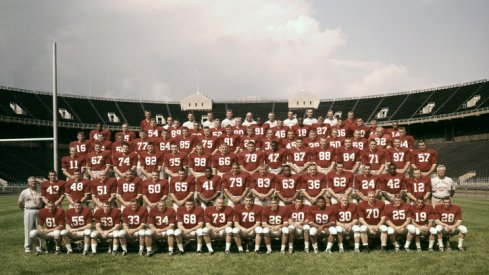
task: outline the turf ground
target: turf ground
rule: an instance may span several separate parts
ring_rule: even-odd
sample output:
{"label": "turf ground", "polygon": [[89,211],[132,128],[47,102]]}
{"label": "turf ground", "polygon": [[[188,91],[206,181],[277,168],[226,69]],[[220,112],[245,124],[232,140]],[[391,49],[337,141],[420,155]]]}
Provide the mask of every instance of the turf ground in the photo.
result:
{"label": "turf ground", "polygon": [[[291,255],[283,255],[279,253],[255,255],[251,253],[241,255],[233,254],[229,255],[219,252],[211,256],[205,254],[200,256],[190,252],[182,256],[170,256],[160,253],[151,258],[138,256],[135,252],[124,257],[101,254],[94,256],[84,256],[77,254],[56,256],[52,254],[37,256],[23,252],[23,215],[16,205],[17,195],[0,195],[0,274],[157,274],[322,274],[332,273],[365,274],[489,274],[489,201],[458,198],[453,202],[462,206],[464,223],[469,231],[465,244],[467,251],[463,253],[457,251],[442,253],[417,253],[393,252],[382,254],[378,251],[373,251],[369,254],[355,254],[350,251],[343,254],[334,253],[330,255],[323,253],[317,255],[309,254],[298,251]],[[454,238],[452,245],[456,247]]]}

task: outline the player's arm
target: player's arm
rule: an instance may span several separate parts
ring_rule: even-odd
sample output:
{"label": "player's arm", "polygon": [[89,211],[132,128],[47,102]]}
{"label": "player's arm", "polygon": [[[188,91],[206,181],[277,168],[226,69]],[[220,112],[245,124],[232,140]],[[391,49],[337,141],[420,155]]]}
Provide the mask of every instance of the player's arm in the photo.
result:
{"label": "player's arm", "polygon": [[358,169],[360,165],[360,161],[358,160],[357,160],[354,165],[350,171],[350,173],[351,171],[354,175]]}
{"label": "player's arm", "polygon": [[[366,201],[367,200],[367,196],[363,194],[359,189],[358,191],[357,189],[356,194],[362,201]],[[378,193],[377,191],[381,192],[378,189],[376,192],[376,197],[378,197]]]}
{"label": "player's arm", "polygon": [[335,192],[331,187],[328,187],[327,189],[328,193],[332,196],[330,197],[333,197],[337,199],[339,199],[340,196],[337,194]]}
{"label": "player's arm", "polygon": [[172,191],[170,194],[170,199],[179,206],[182,206],[183,205],[182,201],[178,200],[178,199],[174,193]]}
{"label": "player's arm", "polygon": [[312,202],[313,198],[313,197],[308,194],[306,190],[307,189],[302,188],[300,189],[302,194],[302,195],[310,201]]}
{"label": "player's arm", "polygon": [[198,224],[194,227],[187,230],[190,232],[191,232],[203,227],[204,226],[204,222],[198,222]]}
{"label": "player's arm", "polygon": [[432,174],[435,169],[437,165],[437,163],[433,163],[429,170],[429,171],[422,173],[422,175],[428,176]]}
{"label": "player's arm", "polygon": [[144,193],[142,196],[142,197],[145,204],[151,208],[155,206],[156,204],[157,203],[152,203]]}
{"label": "player's arm", "polygon": [[63,168],[62,169],[62,173],[67,177],[65,178],[70,179],[74,178],[73,175],[72,175],[69,173],[68,173],[67,169]]}
{"label": "player's arm", "polygon": [[406,163],[402,169],[399,169],[401,170],[397,172],[404,174],[405,174],[409,167],[410,167],[411,163],[408,159],[406,162]]}
{"label": "player's arm", "polygon": [[380,228],[381,225],[385,224],[386,218],[385,216],[382,216],[379,222],[376,226],[377,229]]}

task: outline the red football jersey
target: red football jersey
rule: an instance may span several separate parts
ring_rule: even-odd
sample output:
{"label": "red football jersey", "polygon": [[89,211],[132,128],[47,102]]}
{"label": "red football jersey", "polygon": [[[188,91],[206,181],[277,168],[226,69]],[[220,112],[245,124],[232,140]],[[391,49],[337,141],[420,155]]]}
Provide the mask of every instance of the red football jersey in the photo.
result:
{"label": "red football jersey", "polygon": [[335,149],[334,147],[330,147],[328,146],[327,148],[323,148],[319,147],[320,148],[314,148],[312,151],[313,156],[312,159],[316,164],[318,166],[322,168],[328,168],[335,159]]}
{"label": "red football jersey", "polygon": [[[107,153],[112,154],[112,142],[108,141],[110,140],[105,140],[107,141],[100,142],[101,146],[101,151],[105,152],[109,152]],[[88,152],[95,152],[95,143],[97,142],[94,142],[90,143]]]}
{"label": "red football jersey", "polygon": [[265,163],[265,159],[266,157],[264,152],[262,151],[257,151],[251,152],[247,150],[240,152],[238,156],[238,160],[241,166],[247,170],[250,171],[257,169],[260,165]]}
{"label": "red football jersey", "polygon": [[[117,141],[112,143],[111,148],[112,153],[114,154],[118,152],[123,152],[123,144],[121,144],[125,141]],[[133,143],[129,141],[125,142],[129,145],[129,152],[131,152],[135,151]]]}
{"label": "red football jersey", "polygon": [[146,207],[140,206],[135,210],[134,210],[130,207],[125,207],[123,211],[122,212],[122,218],[123,224],[125,224],[131,229],[137,228],[138,227],[142,224],[147,224],[148,218],[148,212]]}
{"label": "red football jersey", "polygon": [[192,175],[187,175],[183,180],[178,176],[171,177],[169,182],[170,184],[170,193],[174,194],[177,199],[181,200],[188,196],[191,192],[195,192],[195,179]]}
{"label": "red football jersey", "polygon": [[280,193],[282,197],[287,198],[292,198],[301,187],[301,185],[302,179],[300,174],[294,174],[289,177],[287,177],[283,174],[279,174],[276,178],[277,178],[275,188],[276,192]]}
{"label": "red football jersey", "polygon": [[291,140],[287,138],[285,138],[281,140],[281,146],[279,147],[284,148],[290,150],[290,149],[295,148],[296,148],[296,139]]}
{"label": "red football jersey", "polygon": [[233,221],[233,208],[229,206],[225,206],[220,210],[217,209],[216,206],[211,206],[206,208],[204,212],[204,216],[205,222],[210,224],[216,227],[221,227],[227,224],[228,223]]}
{"label": "red football jersey", "polygon": [[122,178],[118,180],[118,184],[117,193],[122,196],[123,200],[127,202],[134,198],[135,198],[139,195],[137,194],[142,194],[142,180],[139,178],[134,178],[130,181],[124,178]]}
{"label": "red football jersey", "polygon": [[153,140],[157,138],[162,135],[161,134],[163,129],[162,127],[155,126],[157,127],[150,127],[152,126],[148,127],[145,130],[147,134],[147,137],[151,140]]}
{"label": "red football jersey", "polygon": [[176,154],[170,153],[165,155],[164,158],[164,167],[168,169],[173,173],[178,173],[178,171],[182,168],[187,165],[188,161],[187,160],[187,155],[183,153],[180,152]]}
{"label": "red football jersey", "polygon": [[178,145],[180,153],[187,155],[190,153],[195,146],[197,144],[198,140],[195,136],[190,135],[186,137],[182,136],[179,136],[175,137],[175,143]]}
{"label": "red football jersey", "polygon": [[296,148],[293,148],[289,149],[288,161],[298,166],[304,166],[307,162],[311,162],[312,160],[312,151],[310,148],[304,147],[300,149]]}
{"label": "red football jersey", "polygon": [[436,220],[439,220],[444,223],[449,225],[453,225],[457,220],[462,220],[462,212],[459,206],[454,204],[452,204],[448,209],[442,204],[440,204],[434,207],[434,215]]}
{"label": "red football jersey", "polygon": [[353,188],[353,184],[354,174],[348,171],[344,171],[343,173],[339,174],[335,171],[331,171],[331,172],[327,174],[327,187],[332,189],[335,193],[340,194],[344,193],[346,192],[348,188]]}
{"label": "red football jersey", "polygon": [[81,212],[76,212],[76,208],[71,208],[66,211],[66,225],[68,225],[72,228],[74,229],[82,227],[92,222],[92,214],[91,210],[87,207],[83,206],[80,211]]}
{"label": "red football jersey", "polygon": [[212,135],[216,137],[220,137],[225,131],[225,129],[221,127],[219,128],[212,128]]}
{"label": "red football jersey", "polygon": [[261,213],[263,208],[262,207],[257,205],[252,205],[251,209],[247,209],[244,204],[239,204],[234,207],[234,222],[245,228],[249,228],[255,225],[256,223],[261,221]]}
{"label": "red football jersey", "polygon": [[303,222],[309,219],[310,213],[311,210],[309,206],[305,205],[301,205],[303,206],[299,208],[297,208],[295,204],[293,204],[286,206],[286,207],[288,214],[289,219],[290,219],[294,222]]}
{"label": "red football jersey", "polygon": [[97,154],[96,152],[88,153],[86,159],[86,166],[92,170],[94,171],[98,171],[105,170],[107,166],[108,165],[112,165],[112,161],[110,152],[104,151],[100,152],[102,153]]}
{"label": "red football jersey", "polygon": [[413,136],[407,135],[406,135],[402,137],[399,136],[401,142],[400,146],[403,148],[409,149],[411,150],[414,146],[414,140]]}
{"label": "red football jersey", "polygon": [[427,225],[430,220],[434,220],[434,211],[433,207],[429,204],[424,204],[423,208],[418,208],[417,205],[412,205],[410,209],[410,210],[412,221],[419,225]]}
{"label": "red football jersey", "polygon": [[371,206],[368,201],[362,201],[358,206],[357,213],[359,217],[359,218],[363,218],[365,220],[367,224],[372,225],[376,225],[380,222],[381,218],[385,216],[384,211],[385,203],[380,200],[375,200],[373,204]]}
{"label": "red football jersey", "polygon": [[362,138],[356,139],[357,138],[352,138],[352,147],[357,148],[361,151],[362,151],[367,148],[367,142],[368,142],[366,138]]}
{"label": "red football jersey", "polygon": [[405,223],[406,220],[411,217],[411,215],[410,211],[411,205],[407,203],[403,203],[398,207],[393,204],[386,205],[384,211],[386,219],[386,221],[390,220],[394,225],[399,226]]}
{"label": "red football jersey", "polygon": [[304,141],[304,145],[307,147],[312,149],[313,148],[319,148],[320,146],[320,142],[319,138],[312,139],[310,138],[306,138]]}
{"label": "red football jersey", "polygon": [[62,158],[62,169],[67,171],[68,173],[72,174],[77,170],[81,170],[81,168],[86,166],[85,158],[82,154],[82,156],[78,156],[74,158],[73,158],[70,156],[66,156]]}
{"label": "red football jersey", "polygon": [[272,169],[276,169],[281,167],[282,165],[286,163],[288,156],[288,151],[282,148],[276,151],[270,150],[265,151],[266,157],[265,161],[268,166]]}
{"label": "red football jersey", "polygon": [[355,130],[359,130],[362,138],[368,138],[370,135],[371,131],[370,127],[363,125],[364,126],[360,126]]}
{"label": "red football jersey", "polygon": [[64,181],[59,180],[54,183],[50,183],[49,181],[43,181],[40,186],[41,186],[41,196],[45,197],[48,201],[52,201],[54,202],[58,200],[61,196],[65,194],[65,181]]}
{"label": "red football jersey", "polygon": [[207,154],[212,154],[218,146],[219,145],[219,141],[218,137],[214,136],[207,137],[203,136],[200,137],[200,142],[202,143],[204,150]]}
{"label": "red football jersey", "polygon": [[328,142],[329,146],[335,148],[339,148],[343,147],[344,142],[344,138],[343,137],[339,137],[335,138],[334,137],[330,137],[329,139],[328,137]]}
{"label": "red football jersey", "polygon": [[113,154],[112,158],[112,162],[113,166],[118,168],[120,172],[124,173],[124,172],[128,170],[132,167],[137,166],[138,160],[138,154],[134,152],[132,152],[127,154],[121,153],[117,153]]}
{"label": "red football jersey", "polygon": [[201,176],[196,179],[196,191],[200,193],[201,197],[208,199],[215,195],[216,193],[221,191],[222,187],[222,180],[220,176],[214,175],[209,179],[204,175],[205,176]]}
{"label": "red football jersey", "polygon": [[389,146],[392,146],[393,139],[391,135],[385,134],[381,137],[380,137],[375,134],[368,138],[369,141],[373,139],[376,140],[378,146],[385,148]]}
{"label": "red football jersey", "polygon": [[285,206],[278,206],[276,210],[272,212],[271,206],[268,206],[263,208],[262,213],[262,220],[261,218],[262,223],[266,223],[269,225],[279,225],[283,224],[288,221],[288,217],[289,217],[287,209]]}
{"label": "red football jersey", "polygon": [[152,153],[152,154],[147,151],[144,151],[139,153],[139,162],[143,167],[146,171],[150,173],[154,171],[158,171],[158,167],[162,167],[163,165],[164,158],[163,153],[159,152]]}
{"label": "red football jersey", "polygon": [[269,129],[270,125],[268,124],[262,124],[261,126],[257,124],[254,124],[252,125],[254,129],[255,135],[260,137],[261,136],[265,136],[267,130]]}
{"label": "red football jersey", "polygon": [[240,144],[240,136],[236,135],[233,135],[229,136],[225,134],[224,134],[219,137],[219,144],[224,144],[224,143],[228,145],[228,151],[233,153]]}
{"label": "red football jersey", "polygon": [[176,223],[176,213],[174,209],[172,208],[166,208],[162,211],[161,211],[157,208],[152,208],[149,213],[149,219],[148,223],[153,225],[158,229],[162,229],[167,227],[171,224],[175,225]]}
{"label": "red football jersey", "polygon": [[319,206],[316,205],[312,206],[311,207],[308,218],[310,222],[313,222],[319,225],[324,225],[336,221],[336,208],[333,206],[325,206],[322,210]]}
{"label": "red football jersey", "polygon": [[248,173],[244,172],[239,172],[239,173],[235,175],[231,172],[227,172],[229,173],[224,174],[222,178],[223,184],[223,188],[228,190],[233,196],[241,196],[248,187],[250,187],[250,176]]}
{"label": "red football jersey", "polygon": [[343,162],[344,166],[343,167],[348,170],[352,169],[355,165],[355,163],[360,161],[361,153],[361,151],[357,148],[351,147],[353,148],[347,149],[345,147],[341,147],[336,149],[335,154],[336,158],[336,162]]}
{"label": "red football jersey", "polygon": [[79,156],[84,156],[88,153],[91,141],[90,140],[86,140],[82,142],[74,141],[69,144],[69,148],[71,147],[75,147]]}
{"label": "red football jersey", "polygon": [[99,138],[99,134],[104,134],[105,139],[106,141],[110,141],[111,137],[111,133],[108,129],[104,129],[100,131],[94,129],[90,131],[89,136],[90,141],[98,140]]}
{"label": "red football jersey", "polygon": [[325,174],[319,173],[318,173],[314,176],[313,177],[310,173],[302,175],[302,182],[301,189],[305,190],[307,194],[313,197],[314,197],[318,196],[321,191],[327,189],[327,178]]}
{"label": "red football jersey", "polygon": [[422,151],[418,149],[419,150],[413,150],[411,153],[411,164],[413,164],[423,172],[425,172],[429,171],[432,165],[437,163],[438,154],[435,150],[429,149]]}
{"label": "red football jersey", "polygon": [[311,126],[309,125],[303,125],[302,127],[297,124],[291,127],[291,131],[292,129],[295,133],[297,137],[305,138],[309,136],[309,132],[311,128]]}
{"label": "red football jersey", "polygon": [[82,179],[79,181],[73,180],[71,179],[66,182],[65,189],[65,193],[70,195],[70,196],[74,201],[76,200],[80,200],[86,195],[84,194],[90,193],[90,181],[87,179]]}
{"label": "red football jersey", "polygon": [[48,229],[56,228],[57,227],[61,225],[64,225],[65,221],[65,213],[63,209],[59,208],[55,208],[53,213],[50,212],[48,208],[44,208],[39,210],[38,215],[37,224],[40,226],[44,226]]}
{"label": "red football jersey", "polygon": [[362,154],[362,162],[364,165],[369,163],[372,170],[376,170],[380,169],[383,164],[385,164],[386,156],[385,157],[385,152],[383,149],[377,148],[373,151],[371,151],[368,147]]}
{"label": "red football jersey", "polygon": [[109,230],[111,229],[116,225],[120,224],[121,220],[121,213],[119,209],[115,208],[111,208],[111,210],[107,213],[105,213],[103,208],[98,208],[95,212],[93,216],[95,220],[96,224],[100,224],[103,231],[104,230]]}
{"label": "red football jersey", "polygon": [[395,173],[397,174],[393,176],[392,175],[388,173],[386,174],[382,174],[381,177],[381,190],[388,193],[393,194],[399,194],[402,190],[406,190],[405,183],[405,178],[404,174],[399,173]]}
{"label": "red football jersey", "polygon": [[216,169],[221,173],[225,173],[230,171],[231,169],[232,163],[237,162],[238,162],[238,157],[233,153],[229,153],[225,155],[219,152],[214,155],[213,154],[212,163],[212,167]]}
{"label": "red football jersey", "polygon": [[177,136],[181,136],[181,129],[180,127],[176,128],[172,126],[173,127],[168,127],[167,130],[169,133],[171,138],[175,139]]}
{"label": "red football jersey", "polygon": [[395,164],[397,169],[401,169],[405,167],[406,163],[411,161],[411,156],[410,149],[406,148],[399,148],[399,150],[398,150],[394,147],[387,149],[386,154],[386,160],[387,162]]}
{"label": "red football jersey", "polygon": [[201,222],[204,223],[204,211],[201,207],[197,206],[196,205],[192,211],[187,211],[185,207],[186,206],[182,206],[177,209],[177,222],[179,223],[181,222],[184,227],[184,228],[188,229],[192,228],[196,226]]}
{"label": "red football jersey", "polygon": [[100,201],[107,201],[111,196],[111,194],[117,193],[117,180],[114,178],[107,178],[103,183],[100,178],[93,178],[90,185],[91,189],[91,193],[93,196],[97,196]]}
{"label": "red football jersey", "polygon": [[[171,138],[166,138],[164,141],[163,137],[159,137],[159,138],[154,140],[155,147],[157,152],[160,152],[164,154],[172,152],[171,151],[171,144],[175,143],[173,142],[175,141]],[[139,141],[141,142],[141,146],[140,147],[146,151],[146,147],[148,142],[146,140],[144,141]],[[138,147],[137,139],[136,141],[135,139],[136,148]],[[144,151],[142,150],[136,150],[139,151]]]}
{"label": "red football jersey", "polygon": [[166,195],[167,196],[169,192],[169,187],[168,180],[164,179],[160,179],[155,182],[154,183],[152,179],[147,179],[142,182],[143,190],[143,195],[145,195],[151,203],[155,203],[159,201],[162,197]]}
{"label": "red football jersey", "polygon": [[251,176],[251,188],[255,190],[259,193],[261,194],[265,194],[269,192],[270,190],[275,188],[276,182],[276,177],[275,175],[271,173],[267,173],[265,176],[261,175],[261,173],[255,173],[255,174]]}
{"label": "red football jersey", "polygon": [[411,194],[415,197],[423,197],[427,192],[431,192],[431,179],[427,176],[421,176],[418,180],[414,177],[410,178],[406,178],[405,183],[406,181],[406,187],[407,193]]}
{"label": "red football jersey", "polygon": [[290,128],[286,126],[280,128],[278,127],[272,127],[272,128],[274,131],[274,136],[280,140],[285,138],[287,132]]}
{"label": "red football jersey", "polygon": [[130,141],[134,140],[136,137],[135,133],[131,131],[123,132],[122,130],[121,132],[117,132],[115,136],[117,137],[117,136],[121,134],[122,136],[123,134],[123,140],[127,142]]}
{"label": "red football jersey", "polygon": [[336,204],[335,209],[335,216],[337,221],[341,223],[350,223],[354,220],[358,219],[358,207],[356,204],[349,202],[346,206],[346,207],[341,206],[341,203]]}
{"label": "red football jersey", "polygon": [[330,124],[324,123],[324,122],[322,123],[316,123],[311,126],[311,129],[316,130],[318,136],[321,137],[327,137],[330,133]]}
{"label": "red football jersey", "polygon": [[191,168],[196,172],[204,173],[206,167],[211,167],[212,163],[212,156],[209,154],[204,153],[203,155],[200,155],[196,152],[193,153],[188,156],[188,162],[189,168]]}
{"label": "red football jersey", "polygon": [[368,192],[371,191],[381,190],[381,180],[379,176],[377,175],[372,174],[368,177],[362,174],[361,175],[357,175],[354,180],[354,187],[357,191],[362,193],[363,195],[367,196]]}

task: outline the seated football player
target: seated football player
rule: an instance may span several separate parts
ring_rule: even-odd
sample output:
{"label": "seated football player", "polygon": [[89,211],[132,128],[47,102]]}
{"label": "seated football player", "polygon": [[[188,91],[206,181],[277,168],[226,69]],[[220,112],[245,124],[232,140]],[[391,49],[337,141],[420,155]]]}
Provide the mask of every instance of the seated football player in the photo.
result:
{"label": "seated football player", "polygon": [[414,236],[415,238],[416,247],[418,252],[421,252],[420,238],[422,234],[424,236],[429,235],[429,242],[428,251],[433,251],[433,246],[435,242],[435,237],[437,234],[436,228],[434,226],[434,216],[433,207],[429,203],[425,205],[425,201],[424,197],[417,197],[416,200],[416,204],[411,206],[410,211],[412,224],[407,225],[408,234],[406,240],[405,247],[404,247],[406,251],[409,251],[409,246]]}
{"label": "seated football player", "polygon": [[452,204],[451,197],[447,197],[443,199],[443,204],[437,205],[434,210],[435,216],[435,220],[438,237],[438,244],[440,252],[442,252],[445,250],[445,246],[443,244],[443,237],[447,238],[446,246],[446,250],[450,252],[451,248],[449,242],[449,237],[454,235],[458,235],[458,250],[462,252],[465,251],[463,244],[466,235],[468,231],[466,226],[462,225],[462,211],[458,205]]}
{"label": "seated football player", "polygon": [[349,196],[352,191],[354,177],[353,173],[344,169],[344,165],[341,161],[336,163],[336,168],[332,171],[327,174],[327,186],[328,194],[331,195],[331,203],[336,204],[340,198],[344,195]]}
{"label": "seated football player", "polygon": [[271,195],[273,194],[275,190],[274,188],[276,184],[276,178],[275,174],[269,173],[268,166],[264,165],[260,165],[258,173],[253,174],[251,177],[251,192],[255,197],[255,204],[262,206],[268,206]]}
{"label": "seated football player", "polygon": [[73,208],[67,209],[65,218],[66,222],[66,228],[60,232],[67,250],[67,254],[73,253],[71,242],[73,240],[78,240],[83,239],[84,243],[83,255],[87,255],[89,250],[90,244],[90,239],[92,224],[92,212],[88,207],[82,206],[82,204],[78,199],[73,202]]}
{"label": "seated football player", "polygon": [[95,223],[96,223],[95,230],[91,234],[91,242],[92,254],[96,254],[97,250],[98,240],[112,240],[112,249],[109,244],[108,253],[112,253],[112,255],[116,255],[118,248],[119,243],[118,240],[118,234],[120,227],[121,214],[120,210],[116,208],[112,208],[112,202],[105,201],[101,203],[103,206],[95,211],[94,215]]}
{"label": "seated football player", "polygon": [[371,171],[370,164],[363,165],[363,174],[356,175],[354,179],[354,190],[353,192],[354,202],[358,204],[359,202],[368,200],[367,197],[368,192],[372,190],[375,191],[376,197],[379,197],[381,190],[381,178],[377,175],[372,174]]}
{"label": "seated football player", "polygon": [[344,196],[340,198],[339,203],[335,205],[336,229],[337,233],[338,241],[339,252],[342,253],[343,249],[343,241],[345,238],[348,239],[353,235],[354,241],[354,252],[359,254],[360,250],[360,227],[358,224],[358,210],[356,204],[348,201],[348,196]]}
{"label": "seated football player", "polygon": [[271,238],[281,238],[281,254],[285,254],[285,250],[287,242],[289,232],[288,225],[288,215],[287,210],[285,206],[279,206],[278,198],[274,197],[270,201],[270,206],[265,207],[262,212],[262,221],[263,229],[262,234],[264,238],[267,249],[267,254],[272,254]]}
{"label": "seated football player", "polygon": [[276,176],[277,178],[275,189],[276,195],[280,200],[279,205],[283,206],[291,204],[300,193],[301,191],[301,174],[292,174],[291,169],[289,165],[283,165],[283,173]]}
{"label": "seated football player", "polygon": [[[334,238],[337,234],[337,231],[335,227],[335,206],[326,206],[326,202],[324,197],[320,197],[317,201],[316,205],[312,206],[309,213],[309,223],[310,227],[309,232],[310,238],[314,253],[317,254],[318,252],[318,237],[322,240],[327,236],[327,247],[326,252],[331,253],[331,249],[333,244]],[[340,253],[343,253],[343,248],[341,246]],[[310,251],[305,249],[305,252],[307,253]]]}
{"label": "seated football player", "polygon": [[164,200],[161,200],[156,203],[156,207],[152,208],[149,213],[148,229],[146,229],[145,234],[145,244],[148,252],[146,256],[150,256],[154,253],[152,248],[153,240],[166,239],[168,244],[169,255],[172,256],[174,252],[174,244],[175,240],[174,236],[174,232],[176,221],[176,211],[172,208],[167,208]]}
{"label": "seated football player", "polygon": [[301,196],[297,196],[293,204],[287,206],[288,218],[288,224],[289,234],[288,238],[289,248],[289,253],[292,254],[294,241],[296,237],[304,239],[304,248],[306,253],[309,253],[309,228],[310,230],[309,221],[310,209],[308,205],[304,205],[304,198]]}
{"label": "seated football player", "polygon": [[224,206],[224,197],[220,197],[215,200],[215,206],[211,206],[206,208],[204,212],[205,226],[202,231],[203,237],[207,247],[210,254],[214,253],[212,246],[212,240],[218,238],[225,238],[225,252],[230,254],[230,251],[232,236],[233,208],[229,206]]}
{"label": "seated football player", "polygon": [[305,205],[311,205],[315,204],[318,198],[324,196],[327,192],[327,176],[321,173],[318,173],[316,164],[311,164],[308,168],[308,173],[302,175],[302,181],[301,192],[305,199]]}
{"label": "seated football player", "polygon": [[395,248],[396,253],[400,251],[398,241],[398,236],[407,236],[407,226],[411,223],[410,212],[410,204],[404,203],[402,198],[398,195],[395,195],[394,200],[394,204],[390,204],[385,207],[386,224],[388,225],[387,230],[388,237]]}
{"label": "seated football player", "polygon": [[249,193],[245,198],[245,199],[243,204],[239,204],[234,207],[234,223],[233,234],[234,240],[240,252],[243,251],[242,238],[255,238],[255,253],[258,253],[261,241],[261,234],[263,230],[261,226],[261,217],[262,207],[254,204],[254,197]]}
{"label": "seated football player", "polygon": [[200,206],[205,209],[207,206],[211,206],[216,198],[221,195],[222,181],[221,177],[217,175],[213,175],[213,169],[210,167],[206,167],[205,171],[203,176],[199,177],[195,180],[196,184],[196,191],[195,196],[198,201],[200,201]]}
{"label": "seated football player", "polygon": [[368,200],[360,203],[358,207],[358,212],[359,220],[361,224],[360,229],[361,238],[363,247],[363,251],[367,253],[369,252],[368,241],[369,236],[376,236],[380,235],[381,239],[381,250],[384,251],[387,243],[387,226],[384,225],[385,221],[384,208],[385,204],[380,200],[375,199],[375,191],[369,191],[367,195]]}
{"label": "seated football player", "polygon": [[242,203],[243,199],[249,191],[250,187],[250,174],[246,172],[240,170],[240,165],[237,163],[233,163],[231,171],[223,175],[222,179],[223,185],[223,192],[228,200],[228,205],[231,206]]}
{"label": "seated football player", "polygon": [[139,200],[135,198],[130,200],[130,206],[125,208],[122,212],[123,229],[118,232],[118,234],[122,249],[123,250],[122,254],[124,257],[127,253],[127,239],[138,239],[139,243],[139,254],[141,257],[144,253],[145,239],[145,229],[148,219],[148,215],[147,208],[139,205]]}
{"label": "seated football player", "polygon": [[179,251],[182,255],[184,253],[184,249],[182,239],[197,239],[197,253],[202,254],[202,249],[203,240],[202,236],[203,234],[204,218],[204,210],[200,207],[195,205],[195,202],[192,200],[187,200],[185,204],[177,209],[177,228],[174,233]]}
{"label": "seated football player", "polygon": [[64,227],[65,213],[63,209],[56,207],[55,202],[51,201],[48,201],[46,208],[40,209],[38,213],[37,224],[37,229],[31,230],[28,236],[32,239],[31,243],[35,244],[36,251],[36,255],[41,255],[41,243],[39,238],[47,240],[48,239],[53,239],[55,242],[55,248],[56,246],[55,254],[59,254],[61,245],[61,237],[60,232]]}
{"label": "seated football player", "polygon": [[406,192],[405,175],[397,172],[395,164],[389,164],[387,169],[387,173],[381,175],[381,193],[384,198],[385,204],[389,204],[394,202],[394,195],[399,194],[404,199]]}

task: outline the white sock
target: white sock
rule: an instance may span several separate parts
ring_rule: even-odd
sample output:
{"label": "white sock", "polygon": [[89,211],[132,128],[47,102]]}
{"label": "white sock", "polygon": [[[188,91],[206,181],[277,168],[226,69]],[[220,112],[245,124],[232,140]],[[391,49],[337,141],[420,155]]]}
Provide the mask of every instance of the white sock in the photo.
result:
{"label": "white sock", "polygon": [[178,247],[180,251],[184,251],[183,244],[177,244]]}
{"label": "white sock", "polygon": [[207,247],[209,252],[213,252],[212,244],[208,243],[210,244],[206,244]]}
{"label": "white sock", "polygon": [[293,248],[293,243],[288,243],[289,249],[292,250]]}
{"label": "white sock", "polygon": [[197,246],[197,251],[201,251],[202,249],[202,244],[198,243]]}
{"label": "white sock", "polygon": [[[243,251],[243,247],[242,246],[238,246],[238,251],[242,252]],[[258,250],[258,246],[257,248],[254,249],[257,250]]]}
{"label": "white sock", "polygon": [[[55,250],[56,249],[56,251],[60,251],[60,246],[56,246]],[[40,249],[40,248],[39,248]],[[40,251],[40,250],[39,250]]]}
{"label": "white sock", "polygon": [[146,247],[147,252],[151,252],[152,251],[152,247],[148,247],[150,246]]}
{"label": "white sock", "polygon": [[407,250],[409,248],[411,241],[406,241],[405,246],[404,246]]}
{"label": "white sock", "polygon": [[231,243],[226,242],[225,246],[225,250],[228,251],[230,250],[231,244]]}
{"label": "white sock", "polygon": [[355,249],[359,249],[360,245],[360,243],[354,243],[354,247]]}
{"label": "white sock", "polygon": [[442,239],[438,239],[438,245],[441,249],[442,248],[444,247],[443,242],[443,240]]}
{"label": "white sock", "polygon": [[139,251],[144,251],[144,246],[140,245],[139,246]]}
{"label": "white sock", "polygon": [[420,242],[416,242],[416,246],[417,248],[421,248],[421,246]]}
{"label": "white sock", "polygon": [[267,249],[267,251],[272,251],[272,249],[271,245],[266,245]]}
{"label": "white sock", "polygon": [[[286,247],[286,245],[281,245],[281,251],[284,251]],[[289,249],[294,249],[290,247],[289,247]]]}
{"label": "white sock", "polygon": [[127,251],[127,245],[123,245],[125,244],[121,245],[123,251]]}
{"label": "white sock", "polygon": [[318,244],[317,243],[313,243],[312,246],[314,250],[317,250],[318,248]]}
{"label": "white sock", "polygon": [[117,252],[118,248],[118,245],[113,245],[113,249],[112,250],[113,252]]}
{"label": "white sock", "polygon": [[73,252],[71,244],[67,244],[66,247],[67,251],[72,252]]}
{"label": "white sock", "polygon": [[429,240],[429,248],[433,248],[435,241],[436,240]]}
{"label": "white sock", "polygon": [[174,250],[174,248],[173,247],[169,247],[169,252],[173,252]]}
{"label": "white sock", "polygon": [[90,245],[89,244],[85,244],[84,247],[84,251],[88,251],[90,247]]}
{"label": "white sock", "polygon": [[330,250],[332,248],[333,244],[332,242],[328,242],[327,244],[327,248],[325,249]]}
{"label": "white sock", "polygon": [[95,243],[96,244],[91,244],[92,253],[97,253],[97,244]]}
{"label": "white sock", "polygon": [[343,243],[338,243],[339,249],[343,249],[344,247],[343,248]]}
{"label": "white sock", "polygon": [[394,241],[394,246],[395,248],[399,248],[399,245],[397,241],[395,243]]}
{"label": "white sock", "polygon": [[463,247],[463,243],[464,239],[463,238],[459,238],[458,243],[458,248],[459,248]]}
{"label": "white sock", "polygon": [[305,249],[309,249],[309,242],[304,242],[304,247]]}

